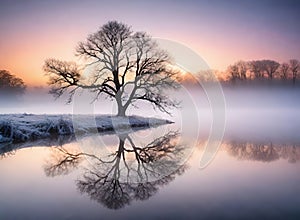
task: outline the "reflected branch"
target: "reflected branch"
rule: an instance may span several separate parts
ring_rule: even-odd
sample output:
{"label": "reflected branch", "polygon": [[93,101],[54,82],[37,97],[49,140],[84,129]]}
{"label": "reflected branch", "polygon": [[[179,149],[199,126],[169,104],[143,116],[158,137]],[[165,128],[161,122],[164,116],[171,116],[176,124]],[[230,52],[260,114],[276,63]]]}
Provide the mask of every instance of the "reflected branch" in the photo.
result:
{"label": "reflected branch", "polygon": [[65,175],[69,173],[76,168],[77,168],[80,163],[81,163],[83,154],[81,153],[71,153],[69,152],[64,148],[60,146],[60,147],[51,148],[52,153],[51,158],[44,167],[45,174],[50,177],[53,177],[59,175]]}
{"label": "reflected branch", "polygon": [[182,174],[187,167],[180,164],[180,160],[184,147],[176,145],[179,132],[171,131],[165,135],[155,139],[144,146],[135,144],[133,138],[128,134],[123,134],[118,136],[119,142],[115,153],[101,156],[97,155],[80,152],[71,152],[61,146],[53,149],[54,153],[50,161],[44,168],[47,176],[65,175],[77,167],[82,162],[84,158],[88,159],[90,163],[90,167],[86,167],[84,175],[76,181],[77,188],[81,193],[88,194],[92,200],[96,201],[111,209],[119,209],[129,204],[134,200],[146,200],[155,194],[161,186],[165,185],[172,181],[178,175]]}

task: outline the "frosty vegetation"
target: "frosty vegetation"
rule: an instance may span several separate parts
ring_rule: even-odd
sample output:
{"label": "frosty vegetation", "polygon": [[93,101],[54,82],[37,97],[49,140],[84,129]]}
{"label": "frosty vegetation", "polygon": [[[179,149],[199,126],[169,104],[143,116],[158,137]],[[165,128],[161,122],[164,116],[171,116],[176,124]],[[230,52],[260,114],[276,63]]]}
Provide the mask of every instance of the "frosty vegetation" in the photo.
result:
{"label": "frosty vegetation", "polygon": [[74,125],[72,118],[76,117],[75,125],[76,127],[76,133],[83,135],[93,132],[97,132],[112,131],[118,129],[128,129],[138,127],[145,127],[156,126],[169,123],[171,123],[171,121],[153,118],[146,118],[138,116],[121,117],[105,115],[93,116],[86,116],[80,115],[76,116],[68,115],[44,115],[22,114],[0,115],[0,143],[15,143],[35,140],[44,138],[48,138],[52,136],[67,135],[74,135]]}

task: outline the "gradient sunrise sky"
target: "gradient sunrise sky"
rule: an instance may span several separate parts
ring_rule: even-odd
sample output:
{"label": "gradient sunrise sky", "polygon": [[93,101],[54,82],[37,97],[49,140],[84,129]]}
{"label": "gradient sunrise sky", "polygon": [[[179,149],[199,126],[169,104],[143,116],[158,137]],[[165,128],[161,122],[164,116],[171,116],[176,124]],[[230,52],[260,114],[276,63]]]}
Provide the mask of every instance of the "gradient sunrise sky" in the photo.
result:
{"label": "gradient sunrise sky", "polygon": [[100,26],[110,20],[116,20],[124,22],[132,26],[133,30],[140,31],[145,31],[155,37],[159,37],[181,42],[193,49],[205,60],[211,68],[223,70],[230,64],[238,60],[267,59],[273,59],[282,62],[292,58],[300,59],[300,1],[294,0],[259,0],[195,1],[190,0],[184,1],[175,0],[153,1],[116,1],[112,0],[106,1],[66,1],[0,0],[0,69],[6,69],[20,77],[29,85],[45,85],[47,79],[44,75],[42,68],[45,58],[56,58],[66,60],[74,60],[75,47],[79,41],[84,40],[88,34],[95,32]]}

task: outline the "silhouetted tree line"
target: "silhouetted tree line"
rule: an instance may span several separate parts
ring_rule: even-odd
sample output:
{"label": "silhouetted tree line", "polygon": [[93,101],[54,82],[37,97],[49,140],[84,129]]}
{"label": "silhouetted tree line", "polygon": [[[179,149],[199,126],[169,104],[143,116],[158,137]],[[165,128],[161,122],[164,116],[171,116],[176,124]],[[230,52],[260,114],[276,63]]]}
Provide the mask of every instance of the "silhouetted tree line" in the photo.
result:
{"label": "silhouetted tree line", "polygon": [[0,70],[0,96],[6,95],[18,95],[23,94],[26,88],[25,84],[22,79],[19,78],[9,72],[10,71],[4,70]]}
{"label": "silhouetted tree line", "polygon": [[232,82],[247,80],[262,80],[264,79],[271,80],[275,79],[284,81],[291,80],[295,85],[296,79],[300,77],[299,71],[300,73],[300,63],[297,59],[292,59],[288,62],[280,63],[276,61],[272,60],[263,60],[243,61],[239,61],[228,67],[225,74],[225,80]]}
{"label": "silhouetted tree line", "polygon": [[244,61],[240,60],[233,64],[228,66],[228,68],[224,71],[209,69],[200,71],[195,75],[195,79],[183,79],[191,84],[200,82],[203,83],[212,83],[218,81],[224,84],[232,84],[246,82],[269,82],[274,81],[283,83],[285,82],[295,85],[298,78],[300,78],[300,61],[296,59],[292,59],[287,62],[282,63],[272,60],[260,60]]}

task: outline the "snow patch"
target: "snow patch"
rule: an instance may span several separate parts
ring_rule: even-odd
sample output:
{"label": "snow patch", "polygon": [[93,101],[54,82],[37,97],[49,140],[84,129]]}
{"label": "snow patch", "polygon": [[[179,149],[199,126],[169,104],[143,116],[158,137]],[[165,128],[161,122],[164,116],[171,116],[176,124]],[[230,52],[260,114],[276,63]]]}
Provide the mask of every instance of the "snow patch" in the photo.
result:
{"label": "snow patch", "polygon": [[90,115],[38,115],[28,114],[24,114],[10,114],[0,115],[0,143],[12,142],[14,143],[45,138],[52,136],[67,135],[73,135],[75,130],[76,134],[86,134],[94,132],[114,131],[120,129],[125,129],[137,127],[150,127],[173,123],[167,120],[154,118],[148,118],[137,116],[132,116],[124,117],[105,115],[98,115],[94,116]]}

